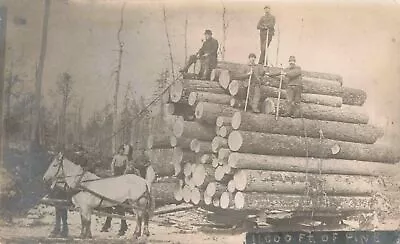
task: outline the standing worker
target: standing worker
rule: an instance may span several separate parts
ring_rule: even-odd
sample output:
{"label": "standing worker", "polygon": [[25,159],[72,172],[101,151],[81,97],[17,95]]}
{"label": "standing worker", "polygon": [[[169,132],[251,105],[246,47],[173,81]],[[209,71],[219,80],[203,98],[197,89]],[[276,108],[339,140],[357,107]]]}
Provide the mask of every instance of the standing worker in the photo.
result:
{"label": "standing worker", "polygon": [[[301,115],[300,105],[301,99],[302,89],[303,91],[302,82],[302,72],[301,67],[296,65],[296,60],[295,56],[289,56],[289,67],[284,69],[282,74],[285,75],[285,82],[287,85],[286,92],[287,90],[287,98],[289,105],[289,117],[300,117]],[[277,76],[281,74],[280,72],[278,73],[272,73],[266,75],[270,76]]]}
{"label": "standing worker", "polygon": [[[117,154],[114,157],[111,164],[111,171],[113,176],[120,176],[125,174],[126,172],[128,161],[128,157],[125,153],[127,145],[124,144],[120,146],[120,147]],[[118,234],[121,236],[124,235],[128,228],[127,224],[125,219],[121,219],[121,224],[120,229]],[[101,232],[108,232],[108,230],[111,226],[112,217],[107,217],[107,218],[101,230]],[[123,208],[118,206],[114,208],[116,209],[116,212],[120,215],[125,216],[125,212]],[[108,213],[112,213],[112,208],[107,208],[105,211]]]}
{"label": "standing worker", "polygon": [[256,57],[255,53],[250,53],[248,57],[249,61],[248,67],[246,67],[245,75],[238,77],[238,80],[246,80],[246,81],[250,79],[250,87],[248,96],[249,98],[249,102],[253,112],[256,113],[260,113],[259,107],[260,95],[260,89],[262,77],[264,76],[265,72],[263,68],[255,63]]}
{"label": "standing worker", "polygon": [[[268,60],[265,60],[266,56],[266,48],[269,47],[271,41],[275,31],[274,26],[275,28],[275,17],[270,13],[270,9],[269,5],[264,7],[265,15],[261,17],[257,25],[257,28],[260,32],[260,45],[261,53],[259,59],[259,64],[264,64],[264,60],[266,65],[268,65]],[[267,39],[268,37],[268,43],[267,41],[266,43]]]}
{"label": "standing worker", "polygon": [[212,69],[216,68],[217,64],[217,53],[219,44],[217,40],[212,37],[212,30],[205,30],[204,34],[205,36],[205,40],[202,46],[196,55],[190,55],[188,62],[185,67],[180,70],[181,73],[187,73],[189,68],[193,63],[194,65],[199,58],[201,62],[201,67],[198,79],[209,80]]}

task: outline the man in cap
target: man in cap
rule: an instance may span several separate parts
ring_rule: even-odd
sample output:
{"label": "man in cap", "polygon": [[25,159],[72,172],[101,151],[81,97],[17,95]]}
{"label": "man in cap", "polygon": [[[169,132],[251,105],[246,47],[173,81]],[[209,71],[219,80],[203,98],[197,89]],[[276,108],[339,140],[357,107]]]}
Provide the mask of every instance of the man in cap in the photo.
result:
{"label": "man in cap", "polygon": [[[300,106],[302,90],[302,72],[301,67],[296,65],[296,60],[295,56],[289,56],[289,66],[282,71],[285,76],[287,87],[286,89],[287,93],[287,98],[289,105],[290,110],[289,111],[289,115],[292,117],[298,117],[301,115]],[[273,74],[271,73],[267,76],[277,76],[282,73],[275,73]]]}
{"label": "man in cap", "polygon": [[262,77],[266,74],[263,68],[255,63],[256,57],[255,53],[250,53],[248,56],[249,62],[248,66],[247,66],[245,71],[244,72],[242,72],[246,74],[239,77],[238,76],[238,80],[249,80],[251,75],[250,85],[249,96],[249,101],[251,108],[254,113],[259,113],[260,111],[258,107],[259,107],[260,95],[260,89]]}
{"label": "man in cap", "polygon": [[[275,24],[275,18],[270,12],[270,7],[265,5],[264,10],[265,14],[260,19],[257,25],[257,28],[260,32],[260,45],[261,53],[259,59],[259,64],[264,64],[266,48],[266,43],[269,48],[269,46],[271,41],[274,34],[275,28],[274,30]],[[268,61],[266,59],[266,65]]]}
{"label": "man in cap", "polygon": [[179,71],[183,73],[187,73],[190,66],[195,63],[199,58],[201,61],[201,67],[199,75],[199,79],[209,80],[212,69],[216,68],[217,64],[217,53],[219,44],[217,40],[213,38],[211,30],[205,30],[204,34],[206,39],[203,43],[202,47],[199,50],[196,55],[191,55],[189,58],[188,63]]}

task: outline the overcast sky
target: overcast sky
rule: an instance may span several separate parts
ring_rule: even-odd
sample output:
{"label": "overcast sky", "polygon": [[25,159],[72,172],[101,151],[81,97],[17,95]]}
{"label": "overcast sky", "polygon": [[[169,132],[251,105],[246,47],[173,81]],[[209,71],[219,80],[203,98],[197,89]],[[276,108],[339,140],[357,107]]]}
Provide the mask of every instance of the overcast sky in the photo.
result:
{"label": "overcast sky", "polygon": [[[395,0],[381,1],[278,1],[273,2],[259,1],[224,1],[229,22],[227,37],[225,61],[246,62],[249,51],[259,54],[259,37],[255,26],[263,12],[263,5],[270,4],[272,13],[276,17],[280,32],[280,46],[279,61],[286,66],[289,55],[295,55],[300,66],[306,70],[337,73],[343,76],[345,86],[364,89],[369,94],[365,107],[373,124],[390,125],[389,132],[398,134],[400,119],[400,102],[399,98],[400,84],[400,22],[399,5]],[[111,100],[113,93],[114,78],[112,74],[117,62],[117,45],[116,36],[120,19],[120,12],[123,1],[115,0],[53,0],[50,18],[47,55],[44,72],[43,90],[45,102],[50,103],[55,99],[49,95],[48,91],[53,88],[58,75],[65,71],[69,71],[76,82],[75,90],[76,94],[85,98],[86,119],[94,109],[98,109]],[[152,1],[133,1],[126,0],[125,19],[122,35],[125,45],[125,50],[121,78],[121,96],[125,95],[123,90],[130,81],[137,94],[148,96],[152,93],[154,81],[162,70],[170,67],[162,13],[162,2]],[[176,70],[180,67],[184,58],[184,26],[186,15],[188,19],[188,49],[190,53],[195,52],[200,47],[204,29],[212,29],[216,38],[222,41],[222,5],[219,1],[166,1],[167,22]],[[39,55],[43,0],[6,0],[9,7],[8,45],[7,64],[19,59],[19,63],[15,65],[20,73],[33,83],[35,66]],[[277,41],[276,35],[271,45],[271,60],[275,64]],[[12,20],[16,17],[24,17],[27,21],[26,26],[16,26]]]}

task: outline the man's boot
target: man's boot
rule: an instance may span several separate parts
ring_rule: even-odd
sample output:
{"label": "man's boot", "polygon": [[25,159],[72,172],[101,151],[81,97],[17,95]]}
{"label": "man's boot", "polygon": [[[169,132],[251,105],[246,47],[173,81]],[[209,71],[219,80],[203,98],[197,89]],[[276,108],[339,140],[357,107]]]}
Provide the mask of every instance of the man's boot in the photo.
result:
{"label": "man's boot", "polygon": [[66,238],[66,236],[67,238],[69,233],[68,226],[66,225],[64,225],[62,231],[60,233],[60,237]]}

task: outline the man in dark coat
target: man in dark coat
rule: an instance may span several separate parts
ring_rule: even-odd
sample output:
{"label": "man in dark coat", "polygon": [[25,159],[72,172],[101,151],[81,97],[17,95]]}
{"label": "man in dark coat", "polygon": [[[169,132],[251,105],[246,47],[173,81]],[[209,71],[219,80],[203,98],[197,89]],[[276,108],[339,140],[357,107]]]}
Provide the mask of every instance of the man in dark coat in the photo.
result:
{"label": "man in dark coat", "polygon": [[[58,203],[56,204],[55,205],[55,226],[51,233],[50,232],[50,237],[62,237],[64,238],[68,236],[68,225],[67,221],[68,213],[68,207]],[[71,202],[71,197],[68,193],[68,190],[66,189],[66,185],[67,184],[59,182],[61,183],[56,183],[54,187],[50,193],[48,197],[51,199],[60,200],[66,200],[70,202]],[[62,230],[61,227],[61,221],[62,223]]]}
{"label": "man in dark coat", "polygon": [[[275,31],[274,26],[275,28],[275,17],[270,13],[270,9],[269,5],[264,7],[265,15],[261,17],[257,25],[257,28],[260,32],[260,45],[261,53],[259,59],[259,64],[264,64],[266,48],[266,44],[269,47],[271,41]],[[266,64],[268,64],[268,60],[266,60]],[[268,37],[268,43],[267,43],[266,42]]]}
{"label": "man in dark coat", "polygon": [[187,73],[189,68],[193,63],[194,65],[199,58],[201,62],[201,67],[198,78],[200,79],[209,80],[212,69],[216,68],[217,64],[217,53],[219,44],[217,40],[213,38],[211,30],[205,30],[205,39],[202,46],[196,55],[191,55],[189,58],[188,63],[179,71],[183,73]]}

